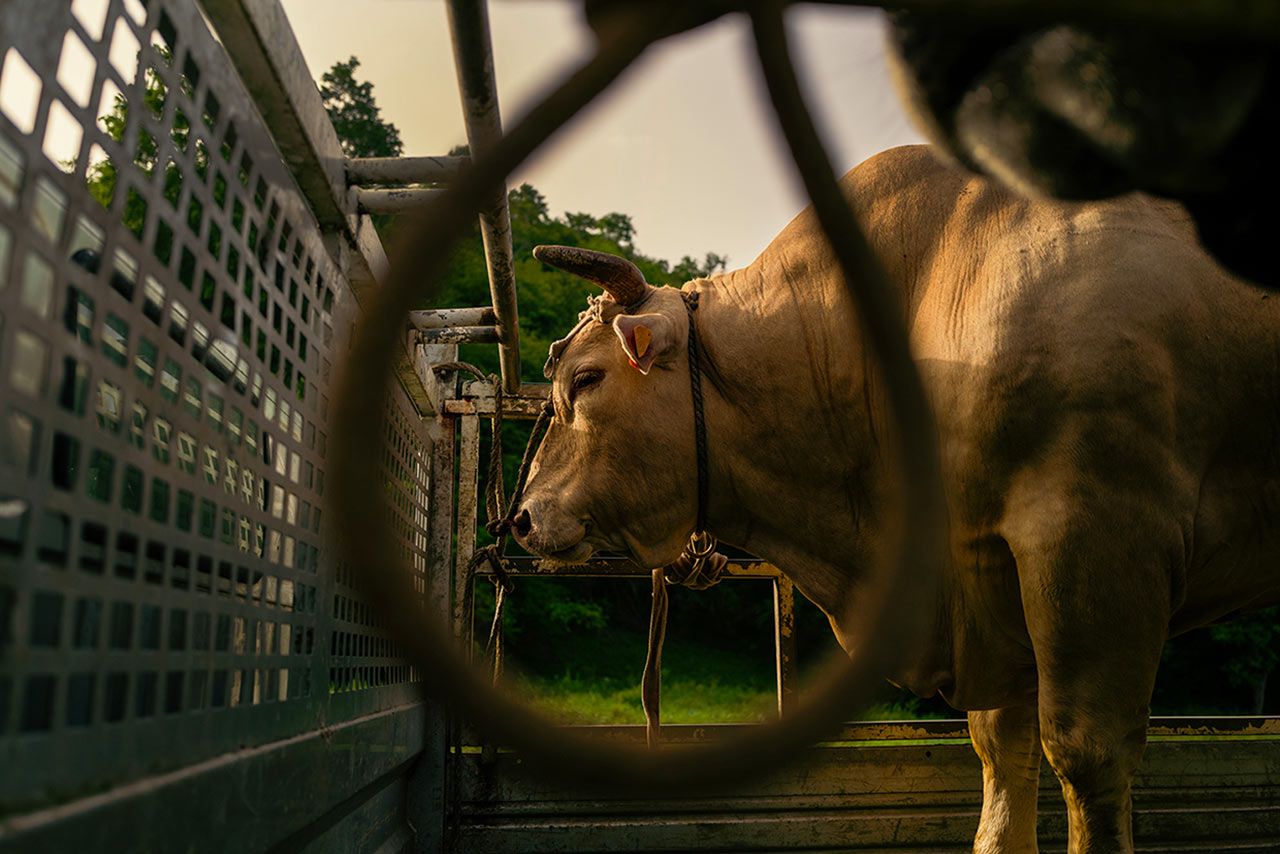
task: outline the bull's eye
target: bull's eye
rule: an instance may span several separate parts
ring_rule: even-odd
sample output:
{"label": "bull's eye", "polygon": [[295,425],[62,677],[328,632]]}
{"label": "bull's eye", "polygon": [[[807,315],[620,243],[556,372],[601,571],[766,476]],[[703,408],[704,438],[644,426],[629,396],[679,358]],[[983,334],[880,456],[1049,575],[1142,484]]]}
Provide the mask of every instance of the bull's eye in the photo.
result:
{"label": "bull's eye", "polygon": [[571,384],[570,393],[570,399],[571,401],[576,397],[578,393],[599,383],[604,378],[604,372],[600,370],[591,369],[578,372],[574,377]]}

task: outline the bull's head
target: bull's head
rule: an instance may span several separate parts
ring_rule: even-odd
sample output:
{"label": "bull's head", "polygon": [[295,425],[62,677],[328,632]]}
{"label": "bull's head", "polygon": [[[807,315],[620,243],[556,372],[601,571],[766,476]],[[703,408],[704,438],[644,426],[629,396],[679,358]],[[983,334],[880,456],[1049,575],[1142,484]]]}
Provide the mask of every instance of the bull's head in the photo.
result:
{"label": "bull's head", "polygon": [[678,558],[696,520],[695,456],[687,354],[688,319],[679,290],[651,287],[632,263],[620,257],[573,247],[541,246],[534,250],[535,258],[599,284],[609,295],[594,301],[572,333],[554,344],[546,367],[555,413],[535,458],[513,528],[518,540],[530,551],[567,562],[581,562],[598,550],[625,550],[644,567],[659,567]]}

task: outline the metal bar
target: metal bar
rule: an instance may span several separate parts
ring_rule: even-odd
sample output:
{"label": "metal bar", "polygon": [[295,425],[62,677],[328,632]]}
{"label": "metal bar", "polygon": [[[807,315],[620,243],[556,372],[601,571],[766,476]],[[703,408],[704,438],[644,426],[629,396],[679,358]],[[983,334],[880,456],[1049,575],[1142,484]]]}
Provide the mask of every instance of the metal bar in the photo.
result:
{"label": "metal bar", "polygon": [[461,326],[449,328],[438,328],[422,330],[419,333],[423,341],[430,343],[497,343],[500,339],[498,327],[494,326]]}
{"label": "metal bar", "polygon": [[410,324],[419,330],[465,326],[481,326],[494,324],[497,317],[490,306],[482,307],[410,311],[409,318]]}
{"label": "metal bar", "polygon": [[[550,394],[551,385],[545,383],[531,384],[522,384],[518,394],[504,394],[502,401],[504,417],[521,418],[536,418]],[[476,381],[465,383],[462,390],[462,399],[449,401],[444,407],[447,414],[461,415],[474,414],[491,417],[495,410],[495,399],[490,384]]]}
{"label": "metal bar", "polygon": [[773,587],[777,688],[779,717],[784,717],[792,713],[798,705],[799,697],[797,647],[795,635],[795,619],[794,612],[795,598],[793,581],[783,576],[774,579]]}
{"label": "metal bar", "polygon": [[451,561],[453,555],[455,480],[457,469],[455,454],[455,441],[458,435],[458,418],[441,419],[441,427],[432,445],[428,534],[426,554],[427,564],[427,606],[439,620],[447,620],[451,613],[453,599]]}
{"label": "metal bar", "polygon": [[464,416],[459,419],[460,433],[458,472],[459,476],[457,491],[458,503],[456,523],[456,556],[454,570],[454,588],[453,611],[455,636],[463,642],[466,658],[470,659],[474,602],[473,595],[473,576],[468,567],[475,552],[478,505],[479,437],[479,418],[475,416]]}
{"label": "metal bar", "polygon": [[382,157],[348,158],[346,162],[346,180],[349,185],[382,184],[388,185],[405,184],[441,184],[451,182],[470,162],[470,158],[465,156],[416,156],[412,157]]}
{"label": "metal bar", "polygon": [[[1151,739],[1201,739],[1208,737],[1225,741],[1264,738],[1280,738],[1280,719],[1264,717],[1197,717],[1153,716],[1147,731]],[[961,718],[901,721],[853,721],[844,723],[824,738],[823,744],[866,741],[969,740],[968,720]],[[745,722],[741,723],[663,725],[664,744],[705,742],[722,739],[734,733],[761,724]],[[575,725],[565,727],[592,739],[637,744],[645,743],[645,725]],[[478,734],[466,730],[463,734],[463,744],[479,744]]]}
{"label": "metal bar", "polygon": [[443,191],[435,188],[406,188],[368,189],[359,187],[355,189],[358,208],[362,213],[375,214],[399,214],[410,213],[417,210]]}
{"label": "metal bar", "polygon": [[1280,736],[1280,717],[1246,716],[1194,717],[1174,716],[1154,716],[1149,720],[1148,735],[1155,738],[1170,737],[1233,737]]}
{"label": "metal bar", "polygon": [[353,232],[355,225],[345,201],[346,186],[341,146],[283,8],[277,0],[199,0],[263,116],[269,116],[272,135],[301,190],[310,203],[321,226]]}
{"label": "metal bar", "polygon": [[[651,570],[640,567],[629,559],[622,557],[599,557],[580,564],[567,565],[551,560],[528,556],[507,556],[515,575],[554,577],[637,578],[649,578]],[[729,562],[724,571],[726,576],[734,578],[763,579],[775,579],[781,576],[780,570],[775,566],[758,559],[742,559]],[[492,573],[485,564],[476,571],[478,575],[488,576]]]}
{"label": "metal bar", "polygon": [[[845,723],[832,731],[824,742],[881,741],[954,740],[964,742],[969,738],[967,720],[959,718],[913,721],[858,721]],[[690,744],[716,741],[761,724],[748,722],[709,724],[668,724],[663,726],[663,744]],[[586,725],[568,725],[563,727],[592,740],[640,745],[644,745],[646,727],[642,725],[590,724]],[[466,726],[462,734],[462,743],[469,746],[481,744],[483,736]]]}
{"label": "metal bar", "polygon": [[[502,131],[492,53],[486,0],[450,0],[446,3],[468,140],[472,156],[479,159],[502,138]],[[521,385],[518,331],[518,316],[510,218],[505,185],[496,189],[490,201],[482,209],[479,218],[488,267],[491,296],[500,332],[499,353],[503,390],[508,393],[516,393]]]}

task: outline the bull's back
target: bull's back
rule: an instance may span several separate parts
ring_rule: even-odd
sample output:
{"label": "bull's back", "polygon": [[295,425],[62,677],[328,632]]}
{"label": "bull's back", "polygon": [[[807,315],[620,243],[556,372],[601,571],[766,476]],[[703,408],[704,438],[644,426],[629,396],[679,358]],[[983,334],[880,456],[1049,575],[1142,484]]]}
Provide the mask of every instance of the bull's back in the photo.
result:
{"label": "bull's back", "polygon": [[1150,458],[1152,480],[1169,485],[1160,495],[1188,530],[1185,600],[1174,620],[1176,631],[1280,600],[1280,300],[1228,275],[1199,247],[1191,221],[1176,204],[1136,195],[1095,203],[1031,201],[933,159],[925,148],[883,154],[845,179],[882,258],[905,290],[915,351],[938,411],[957,525],[969,525],[975,537],[998,523],[1011,482],[1050,449],[1059,432],[1071,429],[1117,445],[1110,454],[1076,454],[1081,468]]}

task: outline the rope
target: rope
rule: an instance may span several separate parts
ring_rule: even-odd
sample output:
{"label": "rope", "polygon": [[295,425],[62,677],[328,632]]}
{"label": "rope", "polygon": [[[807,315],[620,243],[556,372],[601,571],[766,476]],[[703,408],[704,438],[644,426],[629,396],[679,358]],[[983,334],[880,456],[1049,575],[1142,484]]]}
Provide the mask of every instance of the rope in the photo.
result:
{"label": "rope", "polygon": [[492,374],[487,375],[479,368],[469,363],[460,361],[440,363],[432,366],[432,371],[437,374],[441,374],[460,371],[472,374],[478,379],[482,381],[494,378]]}
{"label": "rope", "polygon": [[662,568],[667,583],[676,584],[696,590],[704,590],[718,583],[728,563],[728,557],[715,551],[698,559],[687,551],[674,562]]}
{"label": "rope", "polygon": [[688,315],[688,353],[691,395],[693,400],[695,448],[697,477],[697,504],[695,529],[686,548],[674,563],[652,571],[653,589],[648,649],[642,680],[642,703],[646,719],[646,739],[649,750],[657,748],[660,732],[660,664],[668,614],[667,583],[679,584],[698,590],[706,589],[719,581],[728,562],[725,556],[715,551],[717,539],[706,531],[709,473],[703,394],[702,390],[700,361],[694,312],[698,305],[700,295],[696,292],[681,292]]}
{"label": "rope", "polygon": [[699,353],[694,312],[698,306],[699,294],[695,292],[682,292],[681,293],[688,315],[688,358],[690,370],[690,382],[694,408],[694,428],[697,474],[697,516],[695,534],[706,531],[706,510],[709,478],[706,445],[706,433]]}
{"label": "rope", "polygon": [[668,610],[668,597],[663,569],[657,569],[652,571],[652,605],[646,661],[642,678],[642,704],[646,719],[646,739],[649,750],[656,749],[659,742],[660,714],[661,657],[665,634]]}
{"label": "rope", "polygon": [[495,608],[485,653],[492,663],[492,682],[496,687],[504,669],[503,646],[503,626],[506,600],[515,587],[505,557],[507,535],[514,523],[511,515],[520,503],[539,440],[555,410],[550,400],[543,404],[523,454],[511,500],[503,505],[502,450],[503,407],[501,386],[496,376],[491,378],[495,389],[495,403],[488,471],[485,485],[487,518],[485,529],[496,541],[477,550],[467,569],[472,574],[484,561],[489,564],[495,589]]}

